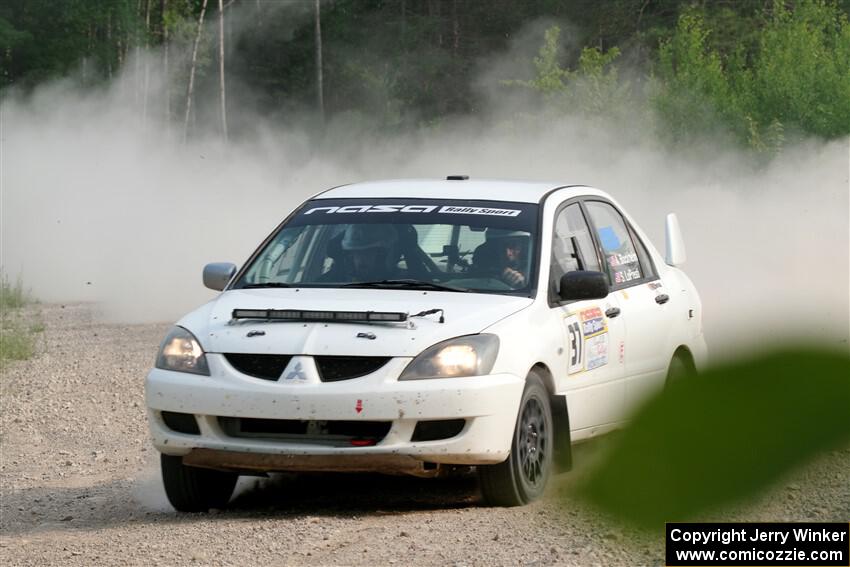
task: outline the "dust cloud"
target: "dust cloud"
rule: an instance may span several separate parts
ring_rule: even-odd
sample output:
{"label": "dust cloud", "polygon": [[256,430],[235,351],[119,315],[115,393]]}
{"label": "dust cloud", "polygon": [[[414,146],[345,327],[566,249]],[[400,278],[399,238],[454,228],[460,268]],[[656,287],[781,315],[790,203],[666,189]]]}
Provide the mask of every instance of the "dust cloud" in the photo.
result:
{"label": "dust cloud", "polygon": [[[342,118],[330,121],[323,134],[248,110],[231,96],[229,110],[241,133],[226,146],[220,142],[213,119],[184,145],[179,127],[166,128],[156,117],[163,82],[152,75],[144,120],[135,86],[140,65],[130,60],[123,75],[104,88],[82,90],[70,79],[47,84],[28,94],[10,93],[0,101],[2,210],[2,268],[9,279],[21,275],[34,296],[45,302],[97,301],[106,320],[128,322],[171,321],[216,295],[201,285],[201,266],[212,261],[244,262],[257,244],[303,199],[328,187],[370,179],[417,177],[437,178],[462,173],[477,178],[535,179],[597,186],[618,199],[663,252],[663,223],[666,212],[678,212],[690,258],[685,268],[703,294],[705,329],[714,352],[731,352],[783,338],[847,349],[850,276],[848,212],[850,140],[805,142],[788,148],[772,162],[758,164],[732,146],[709,140],[697,147],[672,149],[628,123],[569,116],[543,121],[506,121],[494,94],[487,117],[446,119],[440,127],[401,135],[353,128]],[[160,55],[153,53],[148,68],[157,69]],[[197,94],[214,99],[215,92]]]}

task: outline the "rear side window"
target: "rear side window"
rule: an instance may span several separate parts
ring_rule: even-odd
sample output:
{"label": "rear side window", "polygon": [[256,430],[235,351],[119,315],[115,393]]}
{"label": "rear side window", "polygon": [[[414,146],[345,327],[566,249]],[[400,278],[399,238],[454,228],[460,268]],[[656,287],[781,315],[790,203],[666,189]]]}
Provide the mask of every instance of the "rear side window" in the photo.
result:
{"label": "rear side window", "polygon": [[622,286],[644,278],[640,263],[633,241],[622,217],[616,209],[608,203],[597,201],[586,201],[586,206],[594,226],[603,251],[606,270],[613,286]]}
{"label": "rear side window", "polygon": [[645,277],[655,276],[654,267],[647,250],[640,238],[635,232],[633,228],[629,231],[635,245],[640,263],[641,269]]}

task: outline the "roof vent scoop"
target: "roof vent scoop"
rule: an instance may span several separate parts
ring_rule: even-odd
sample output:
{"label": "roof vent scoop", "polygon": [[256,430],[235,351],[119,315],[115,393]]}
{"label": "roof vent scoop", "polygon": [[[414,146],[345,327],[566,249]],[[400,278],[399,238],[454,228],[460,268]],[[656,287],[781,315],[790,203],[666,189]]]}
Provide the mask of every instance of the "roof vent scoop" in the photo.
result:
{"label": "roof vent scoop", "polygon": [[445,178],[450,181],[454,180],[457,181],[462,180],[466,180],[470,179],[468,175],[449,175]]}

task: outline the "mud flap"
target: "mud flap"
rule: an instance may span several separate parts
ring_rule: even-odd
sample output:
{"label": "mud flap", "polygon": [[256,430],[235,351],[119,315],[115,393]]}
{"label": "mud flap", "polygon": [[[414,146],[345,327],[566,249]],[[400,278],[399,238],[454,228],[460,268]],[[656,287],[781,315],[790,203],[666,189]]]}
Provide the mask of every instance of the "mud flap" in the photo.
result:
{"label": "mud flap", "polygon": [[550,401],[552,413],[554,429],[554,460],[557,472],[565,472],[571,470],[572,466],[571,438],[566,396],[560,395],[550,396]]}

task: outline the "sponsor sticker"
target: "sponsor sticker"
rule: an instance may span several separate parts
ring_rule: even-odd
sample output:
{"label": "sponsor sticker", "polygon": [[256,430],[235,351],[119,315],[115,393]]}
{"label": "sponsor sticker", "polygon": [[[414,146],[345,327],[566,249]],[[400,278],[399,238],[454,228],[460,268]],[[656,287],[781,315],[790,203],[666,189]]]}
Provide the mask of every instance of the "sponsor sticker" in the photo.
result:
{"label": "sponsor sticker", "polygon": [[447,206],[442,206],[438,212],[439,213],[450,214],[466,214],[479,215],[500,216],[517,217],[521,212],[520,210],[510,209],[489,208],[479,207]]}
{"label": "sponsor sticker", "polygon": [[615,284],[625,283],[631,281],[642,278],[639,269],[625,269],[623,270],[618,270],[614,272],[614,280]]}
{"label": "sponsor sticker", "polygon": [[592,370],[608,363],[608,333],[604,332],[585,340],[586,359],[585,363],[586,370]]}
{"label": "sponsor sticker", "polygon": [[584,337],[587,338],[597,334],[607,332],[607,327],[604,315],[600,307],[594,307],[580,312],[580,317],[582,324],[582,332]]}
{"label": "sponsor sticker", "polygon": [[608,256],[608,261],[611,267],[616,267],[627,264],[634,264],[638,262],[636,253],[628,253],[624,254],[612,254]]}

